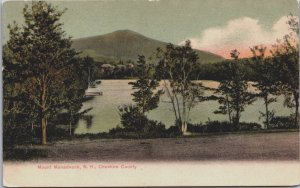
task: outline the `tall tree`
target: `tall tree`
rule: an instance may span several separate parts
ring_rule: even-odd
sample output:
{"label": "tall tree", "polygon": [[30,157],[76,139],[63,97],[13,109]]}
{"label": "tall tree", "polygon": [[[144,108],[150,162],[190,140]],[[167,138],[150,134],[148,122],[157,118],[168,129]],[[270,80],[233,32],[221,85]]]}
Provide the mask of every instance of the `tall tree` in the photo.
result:
{"label": "tall tree", "polygon": [[227,75],[225,79],[220,81],[220,84],[216,92],[217,93],[223,96],[219,98],[219,103],[221,104],[219,108],[220,109],[215,112],[220,113],[228,114],[230,122],[237,128],[241,131],[240,120],[241,114],[244,110],[246,105],[252,104],[255,100],[255,95],[247,91],[249,86],[248,82],[245,77],[244,73],[241,71],[239,57],[239,53],[237,50],[233,50],[231,53],[232,60],[226,64],[225,71]]}
{"label": "tall tree", "polygon": [[276,95],[278,94],[279,88],[279,84],[276,80],[275,77],[275,73],[273,60],[269,57],[265,56],[266,51],[267,47],[260,45],[262,46],[254,46],[251,50],[253,54],[252,60],[255,62],[254,66],[254,70],[256,70],[257,74],[256,81],[254,85],[259,91],[259,95],[262,99],[263,97],[265,108],[265,113],[260,113],[265,117],[265,121],[266,129],[270,128],[269,127],[269,123],[271,116],[271,112],[269,109],[269,104],[276,102]]}
{"label": "tall tree", "polygon": [[297,127],[299,122],[299,39],[298,41],[299,35],[299,27],[298,18],[291,15],[290,14],[288,22],[291,32],[290,34],[284,36],[282,40],[278,40],[278,44],[274,45],[274,49],[271,51],[273,56],[276,63],[277,76],[278,76],[280,82],[283,89],[283,93],[285,96],[285,105],[291,108],[295,108],[295,113],[294,126]]}
{"label": "tall tree", "polygon": [[33,103],[37,111],[38,122],[41,129],[41,143],[46,145],[46,129],[47,119],[55,114],[70,102],[70,98],[67,97],[73,86],[73,82],[68,78],[71,78],[74,70],[74,65],[77,63],[75,50],[71,48],[71,41],[70,37],[66,37],[65,33],[62,29],[62,23],[59,22],[60,18],[64,12],[44,1],[33,1],[31,6],[26,5],[22,12],[25,19],[25,24],[20,28],[16,23],[8,26],[10,33],[10,38],[7,44],[8,50],[13,54],[11,58],[14,64],[22,66],[22,69],[17,70],[17,74],[23,75],[20,87],[26,98],[26,102]]}
{"label": "tall tree", "polygon": [[129,82],[129,83],[135,91],[132,93],[133,99],[133,100],[142,114],[158,107],[159,98],[163,92],[162,91],[162,90],[155,91],[159,85],[159,82],[155,79],[154,79],[152,74],[151,76],[151,67],[147,64],[144,56],[140,55],[137,62],[137,66],[136,68],[138,76],[138,80],[135,82]]}
{"label": "tall tree", "polygon": [[187,134],[187,124],[189,120],[190,110],[194,107],[197,102],[199,102],[198,98],[203,94],[202,87],[201,83],[196,83],[198,82],[192,80],[192,73],[194,69],[198,62],[198,56],[195,52],[191,47],[190,41],[186,41],[185,46],[175,46],[172,44],[167,44],[165,52],[159,48],[157,54],[159,61],[156,74],[163,79],[163,85],[167,95],[169,97],[176,120],[176,122],[182,134]]}
{"label": "tall tree", "polygon": [[[25,67],[12,61],[12,55],[9,51],[6,44],[3,48],[3,68],[4,66],[3,75],[3,138],[4,146],[10,146],[16,143],[21,142],[25,140],[30,136],[32,136],[32,132],[33,126],[36,122],[36,117],[37,115],[33,104],[27,101],[26,102],[26,97],[24,92],[22,91],[21,84],[25,76],[24,72],[21,70]],[[33,110],[27,110],[31,108]]]}

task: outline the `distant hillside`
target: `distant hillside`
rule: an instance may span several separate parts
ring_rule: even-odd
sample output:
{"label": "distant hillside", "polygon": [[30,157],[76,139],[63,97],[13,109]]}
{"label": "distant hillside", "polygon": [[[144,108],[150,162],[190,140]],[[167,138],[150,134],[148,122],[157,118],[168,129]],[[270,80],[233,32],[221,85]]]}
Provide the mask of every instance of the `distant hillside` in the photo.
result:
{"label": "distant hillside", "polygon": [[[128,30],[120,30],[107,34],[98,36],[76,39],[73,42],[73,46],[76,50],[81,51],[83,56],[88,55],[94,58],[99,61],[107,60],[108,61],[116,61],[121,60],[125,61],[127,60],[131,60],[135,61],[139,54],[144,56],[149,57],[155,52],[158,47],[163,48],[165,47],[167,43],[146,37],[138,33]],[[196,50],[202,63],[211,63],[220,61],[225,59],[224,58],[215,54],[207,52]]]}

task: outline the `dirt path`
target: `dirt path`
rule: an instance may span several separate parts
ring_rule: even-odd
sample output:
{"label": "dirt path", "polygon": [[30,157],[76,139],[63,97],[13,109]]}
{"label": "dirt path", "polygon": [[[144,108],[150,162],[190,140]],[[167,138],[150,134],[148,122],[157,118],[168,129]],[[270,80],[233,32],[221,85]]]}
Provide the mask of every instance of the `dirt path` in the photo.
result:
{"label": "dirt path", "polygon": [[153,139],[99,139],[95,140],[81,139],[70,141],[57,142],[47,146],[34,146],[30,149],[41,149],[47,151],[47,158],[40,158],[37,160],[64,161],[76,161],[80,160],[99,161],[160,161],[173,161],[182,160],[186,161],[205,160],[297,160],[299,157],[299,132],[282,132],[280,133],[268,133],[246,134],[233,134],[213,136],[207,136],[188,138],[175,138]]}

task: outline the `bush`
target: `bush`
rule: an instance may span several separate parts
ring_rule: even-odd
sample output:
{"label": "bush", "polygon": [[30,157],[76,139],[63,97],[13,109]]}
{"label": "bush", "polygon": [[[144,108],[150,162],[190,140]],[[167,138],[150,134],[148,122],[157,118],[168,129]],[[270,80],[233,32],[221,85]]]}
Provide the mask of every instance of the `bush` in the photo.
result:
{"label": "bush", "polygon": [[206,127],[202,124],[201,123],[199,124],[194,124],[188,123],[187,125],[187,129],[189,132],[196,133],[204,133],[206,131]]}
{"label": "bush", "polygon": [[271,119],[269,123],[269,128],[272,129],[284,129],[293,128],[294,126],[294,121],[292,117],[290,116],[276,116],[272,118]]}
{"label": "bush", "polygon": [[[204,124],[188,124],[188,131],[194,133],[208,133],[227,132],[231,132],[238,131],[238,129],[236,128],[228,122],[226,121],[221,122],[219,121],[209,121]],[[242,130],[246,131],[257,130],[261,129],[261,125],[257,123],[250,123],[242,122],[240,123]]]}
{"label": "bush", "polygon": [[241,130],[248,131],[256,130],[260,130],[262,127],[260,124],[253,122],[250,123],[242,122],[240,123],[241,129]]}
{"label": "bush", "polygon": [[36,131],[31,129],[31,126],[22,125],[18,125],[14,126],[4,125],[3,128],[3,148],[12,147],[17,144],[22,144],[31,142],[36,133]]}
{"label": "bush", "polygon": [[181,134],[181,132],[178,126],[174,125],[175,126],[171,126],[165,131],[165,135],[169,137],[174,137],[182,135]]}
{"label": "bush", "polygon": [[110,134],[117,136],[123,137],[127,135],[131,135],[133,137],[140,137],[138,138],[147,137],[147,138],[154,137],[164,137],[165,135],[165,126],[163,123],[148,119],[147,116],[140,112],[138,108],[135,106],[130,105],[126,105],[119,108],[119,112],[120,112],[122,128],[120,127],[114,128],[109,131]]}
{"label": "bush", "polygon": [[232,131],[232,127],[229,122],[223,121],[225,122],[215,121],[209,121],[205,123],[207,124],[188,124],[188,131],[196,133],[207,133],[224,132],[228,132]]}
{"label": "bush", "polygon": [[121,118],[121,123],[125,130],[129,132],[133,131],[136,132],[141,132],[144,128],[148,121],[147,117],[139,111],[139,109],[135,106],[129,105],[125,105],[121,107],[120,106],[119,110]]}
{"label": "bush", "polygon": [[148,120],[148,121],[145,126],[143,132],[150,137],[164,137],[165,135],[165,125],[163,123],[151,120]]}
{"label": "bush", "polygon": [[232,127],[232,126],[229,122],[223,121],[224,122],[214,121],[208,121],[207,123],[206,121],[205,127],[207,127],[206,130],[206,132],[229,132],[233,130]]}

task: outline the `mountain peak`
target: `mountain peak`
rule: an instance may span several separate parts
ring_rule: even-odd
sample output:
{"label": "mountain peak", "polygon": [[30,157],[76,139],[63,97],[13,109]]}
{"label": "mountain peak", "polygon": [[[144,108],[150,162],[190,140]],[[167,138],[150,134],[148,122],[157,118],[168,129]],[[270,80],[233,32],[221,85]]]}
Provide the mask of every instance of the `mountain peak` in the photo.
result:
{"label": "mountain peak", "polygon": [[128,29],[124,29],[122,30],[117,30],[111,33],[130,33],[142,35],[134,31]]}
{"label": "mountain peak", "polygon": [[[138,57],[138,55],[143,55],[149,57],[153,55],[158,47],[164,49],[167,43],[153,39],[147,37],[141,34],[131,30],[126,29],[124,30],[118,30],[111,33],[106,34],[92,37],[77,39],[73,41],[73,46],[76,50],[84,52],[81,55],[88,55],[92,57],[98,61],[105,61],[109,60],[116,61],[122,60],[124,61],[131,60],[135,61]],[[221,61],[223,58],[217,55],[207,52],[196,50],[200,58],[204,63]]]}
{"label": "mountain peak", "polygon": [[128,29],[123,29],[125,30],[117,30],[113,32],[107,34],[101,35],[104,36],[110,37],[109,36],[121,38],[133,37],[137,37],[148,38],[139,33]]}

